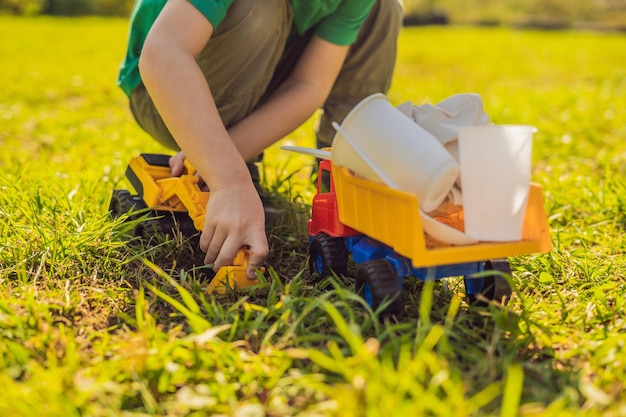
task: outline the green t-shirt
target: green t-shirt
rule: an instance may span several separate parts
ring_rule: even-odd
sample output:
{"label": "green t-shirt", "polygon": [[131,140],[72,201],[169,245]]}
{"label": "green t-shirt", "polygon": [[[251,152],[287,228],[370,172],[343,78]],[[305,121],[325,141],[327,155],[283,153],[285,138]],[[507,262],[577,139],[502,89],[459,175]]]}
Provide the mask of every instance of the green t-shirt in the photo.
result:
{"label": "green t-shirt", "polygon": [[[356,40],[359,30],[371,10],[374,0],[290,0],[294,12],[291,36],[302,35],[315,26],[315,33],[324,40],[339,45],[350,45]],[[130,30],[128,46],[126,56],[121,66],[117,82],[121,89],[128,95],[140,84],[141,80],[138,68],[139,56],[148,32],[167,0],[137,0],[130,18]],[[225,17],[228,9],[234,0],[189,0],[209,21],[216,29]]]}

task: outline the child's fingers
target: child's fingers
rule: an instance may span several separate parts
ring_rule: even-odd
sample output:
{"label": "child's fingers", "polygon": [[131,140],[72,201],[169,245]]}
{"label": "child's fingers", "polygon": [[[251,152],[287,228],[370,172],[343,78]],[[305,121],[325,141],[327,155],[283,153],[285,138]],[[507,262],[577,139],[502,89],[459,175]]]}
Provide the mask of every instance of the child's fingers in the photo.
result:
{"label": "child's fingers", "polygon": [[171,175],[174,176],[179,176],[183,174],[185,156],[183,152],[182,151],[169,158],[169,164],[171,171]]}
{"label": "child's fingers", "polygon": [[256,270],[261,268],[265,259],[269,256],[269,251],[268,244],[266,239],[261,239],[258,243],[254,245],[250,245],[248,262],[247,273],[248,278],[253,279],[257,279]]}

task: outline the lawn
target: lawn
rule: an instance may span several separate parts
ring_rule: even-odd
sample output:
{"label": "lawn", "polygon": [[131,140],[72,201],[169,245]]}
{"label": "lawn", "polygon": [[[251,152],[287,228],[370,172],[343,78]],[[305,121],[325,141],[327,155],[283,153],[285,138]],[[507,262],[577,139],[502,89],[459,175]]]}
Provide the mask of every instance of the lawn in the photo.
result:
{"label": "lawn", "polygon": [[[199,254],[193,242],[180,237],[156,240],[150,247],[132,244],[123,223],[109,219],[107,212],[109,190],[129,187],[124,175],[129,158],[141,152],[165,152],[133,123],[123,94],[115,86],[116,72],[125,48],[126,22],[121,19],[0,18],[0,294],[0,416],[142,416],[147,415],[330,416],[599,415],[626,415],[626,271],[624,230],[626,226],[626,40],[623,34],[556,31],[520,31],[501,28],[439,27],[406,28],[401,36],[396,74],[389,96],[392,103],[434,103],[461,92],[479,93],[494,123],[528,123],[538,127],[533,146],[533,179],[543,187],[553,246],[552,253],[512,258],[515,294],[507,306],[468,306],[461,279],[426,284],[407,279],[402,296],[403,312],[395,318],[382,319],[355,294],[353,280],[341,276],[316,285],[306,272],[305,216],[313,191],[308,179],[312,160],[272,148],[267,152],[264,170],[266,185],[292,204],[287,223],[270,231],[271,254],[269,276],[259,287],[214,297],[206,294],[205,268],[196,262]],[[281,143],[313,146],[313,119]]]}

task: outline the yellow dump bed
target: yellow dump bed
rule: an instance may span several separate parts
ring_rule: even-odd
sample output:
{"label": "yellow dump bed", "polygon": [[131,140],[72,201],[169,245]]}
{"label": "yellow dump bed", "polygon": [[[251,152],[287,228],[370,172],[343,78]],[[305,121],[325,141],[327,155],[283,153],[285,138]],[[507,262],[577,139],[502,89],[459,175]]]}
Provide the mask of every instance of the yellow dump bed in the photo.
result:
{"label": "yellow dump bed", "polygon": [[541,186],[531,183],[524,224],[523,240],[513,242],[481,242],[476,244],[457,246],[446,244],[435,240],[424,234],[420,217],[418,198],[414,195],[357,177],[347,169],[333,164],[332,168],[340,221],[360,232],[393,248],[397,253],[411,259],[412,263],[415,268],[478,261],[535,253],[550,252],[551,245]]}

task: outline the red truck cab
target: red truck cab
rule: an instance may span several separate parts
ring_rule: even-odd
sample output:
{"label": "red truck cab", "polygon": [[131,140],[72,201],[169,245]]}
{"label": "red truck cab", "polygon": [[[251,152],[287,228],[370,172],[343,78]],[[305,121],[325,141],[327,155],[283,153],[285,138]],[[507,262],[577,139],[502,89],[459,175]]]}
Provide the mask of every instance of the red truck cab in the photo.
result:
{"label": "red truck cab", "polygon": [[331,162],[325,159],[320,162],[319,167],[317,183],[317,193],[313,198],[311,214],[311,218],[308,225],[308,233],[311,238],[321,233],[334,237],[346,237],[361,234],[353,229],[343,224],[339,219],[337,200],[332,174]]}

